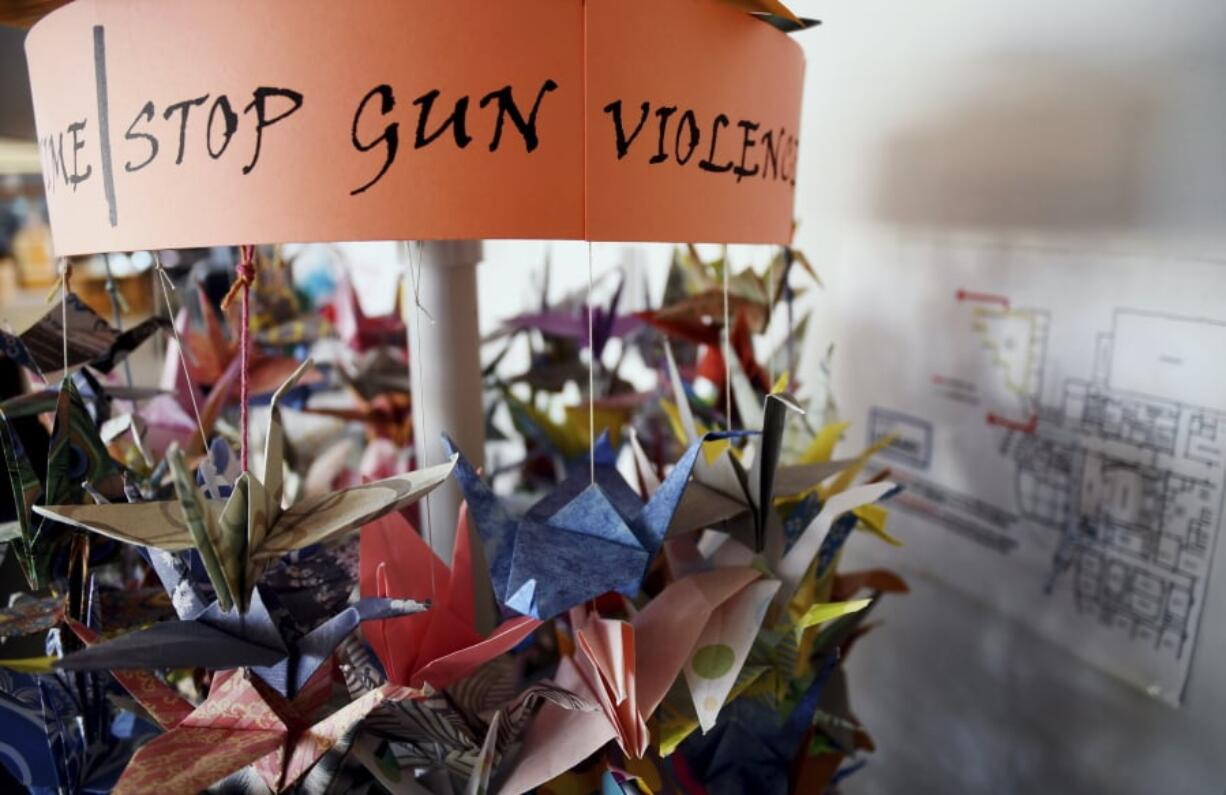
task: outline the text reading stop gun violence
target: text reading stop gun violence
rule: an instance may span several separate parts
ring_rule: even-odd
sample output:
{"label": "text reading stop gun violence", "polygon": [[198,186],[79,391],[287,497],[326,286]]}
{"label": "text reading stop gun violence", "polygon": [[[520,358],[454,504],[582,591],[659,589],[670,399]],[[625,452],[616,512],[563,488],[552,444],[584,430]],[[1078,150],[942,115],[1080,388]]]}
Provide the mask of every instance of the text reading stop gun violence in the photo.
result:
{"label": "text reading stop gun violence", "polygon": [[[286,128],[307,100],[301,92],[281,87],[255,87],[248,102],[236,102],[227,95],[201,95],[160,105],[148,100],[130,116],[117,157],[125,172],[136,173],[169,158],[176,166],[196,155],[216,161],[232,159],[246,176],[258,166],[266,134],[274,127]],[[694,110],[642,102],[637,111],[624,115],[621,99],[602,107],[609,124],[609,146],[619,160],[640,156],[650,165],[670,164],[733,177],[738,183],[747,178],[770,179],[794,186],[797,139],[784,129],[766,129],[758,122],[741,118],[734,123],[722,112],[702,121]],[[474,142],[469,118],[476,112],[494,118],[486,143],[490,152],[499,151],[508,121],[529,154],[537,150],[542,140],[538,129],[547,95],[559,89],[558,82],[548,78],[541,83],[530,106],[523,108],[510,84],[480,96],[474,112],[470,95],[460,96],[448,109],[438,110],[441,91],[432,90],[412,99],[407,113],[391,85],[380,83],[359,99],[351,118],[350,144],[378,164],[367,180],[349,189],[351,195],[361,194],[376,185],[394,166],[402,152],[402,121],[413,124],[412,147],[421,150],[447,139],[462,150]],[[95,174],[88,152],[89,118],[83,118],[41,139],[48,192],[63,187],[74,191]],[[253,130],[245,144],[231,146],[245,124]]]}

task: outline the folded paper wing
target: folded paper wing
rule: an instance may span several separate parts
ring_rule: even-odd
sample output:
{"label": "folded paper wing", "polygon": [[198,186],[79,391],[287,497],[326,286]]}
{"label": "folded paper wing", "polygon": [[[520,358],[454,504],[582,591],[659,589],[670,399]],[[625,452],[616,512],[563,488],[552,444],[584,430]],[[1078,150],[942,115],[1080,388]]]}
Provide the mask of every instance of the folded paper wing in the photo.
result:
{"label": "folded paper wing", "polygon": [[278,557],[282,553],[331,540],[392,512],[404,509],[444,482],[450,474],[455,463],[454,456],[450,461],[424,469],[391,477],[302,501],[284,511],[257,553],[256,558]]}
{"label": "folded paper wing", "polygon": [[[68,368],[87,364],[105,373],[157,332],[170,326],[169,321],[159,317],[150,318],[123,332],[112,327],[76,295],[70,292],[41,318],[19,336],[0,330],[0,352],[12,358],[24,367],[48,377],[63,369],[66,355]],[[67,318],[66,330],[63,322]]]}
{"label": "folded paper wing", "polygon": [[[73,379],[65,376],[54,401],[54,421],[47,451],[45,477],[40,478],[20,441],[20,437],[9,419],[21,414],[22,408],[7,400],[0,410],[0,446],[3,450],[20,538],[14,546],[31,588],[42,588],[53,574],[54,561],[66,553],[72,534],[54,523],[31,515],[35,502],[73,504],[86,501],[87,488],[109,500],[123,495],[123,480],[118,466],[112,461]],[[25,408],[42,410],[45,404]]]}
{"label": "folded paper wing", "polygon": [[714,727],[719,713],[730,693],[747,658],[752,644],[762,624],[771,601],[781,584],[776,580],[761,580],[751,584],[719,607],[707,623],[684,669],[685,678],[699,722],[704,732]]}
{"label": "folded paper wing", "polygon": [[178,500],[174,502],[80,506],[54,505],[34,508],[40,514],[127,542],[172,551],[197,548],[223,611],[237,605],[245,612],[252,589],[267,565],[286,552],[335,539],[391,511],[403,509],[442,483],[451,472],[454,461],[306,500],[282,510],[284,436],[279,402],[313,364],[307,359],[272,397],[263,482],[247,471],[241,474],[229,498],[223,502],[207,499],[187,469],[181,451],[171,450],[169,457]]}
{"label": "folded paper wing", "polygon": [[372,690],[321,720],[312,720],[321,693],[327,699],[327,677],[317,677],[309,692],[291,702],[262,687],[261,683],[242,671],[226,672],[215,681],[207,699],[173,728],[138,749],[115,788],[113,793],[178,792],[199,792],[233,772],[253,763],[267,788],[277,793],[292,787],[316,761],[368,713],[386,701],[415,697],[415,690],[385,686]]}
{"label": "folded paper wing", "polygon": [[[176,501],[155,502],[124,504],[35,506],[34,511],[43,516],[131,544],[154,547],[169,551],[180,551],[194,547],[180,504]],[[214,501],[211,507],[219,510],[222,503]]]}
{"label": "folded paper wing", "polygon": [[202,668],[216,670],[248,666],[266,683],[285,696],[293,698],[329,658],[342,641],[364,621],[381,619],[425,611],[427,605],[412,600],[364,599],[344,609],[300,638],[287,635],[265,605],[261,589],[256,588],[246,614],[222,611],[216,601],[192,619],[158,623],[139,631],[128,633],[67,656],[56,666],[63,670],[89,670]]}
{"label": "folded paper wing", "polygon": [[768,563],[782,581],[782,586],[776,594],[773,603],[778,609],[785,607],[803,580],[835,520],[852,510],[884,498],[899,487],[886,481],[854,487],[829,497],[817,515],[804,530],[793,546],[786,553],[776,552],[768,556]]}

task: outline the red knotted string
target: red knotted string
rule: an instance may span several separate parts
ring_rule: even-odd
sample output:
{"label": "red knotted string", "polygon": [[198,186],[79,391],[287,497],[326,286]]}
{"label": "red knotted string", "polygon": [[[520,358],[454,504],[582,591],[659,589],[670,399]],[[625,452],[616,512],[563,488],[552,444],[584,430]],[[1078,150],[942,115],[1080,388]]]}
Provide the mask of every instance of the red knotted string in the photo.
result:
{"label": "red knotted string", "polygon": [[256,278],[255,257],[255,247],[251,245],[240,246],[240,258],[236,268],[236,279],[222,302],[222,310],[227,310],[235,295],[241,290],[241,309],[239,350],[240,360],[240,465],[243,472],[248,472],[248,430],[250,327],[250,289]]}

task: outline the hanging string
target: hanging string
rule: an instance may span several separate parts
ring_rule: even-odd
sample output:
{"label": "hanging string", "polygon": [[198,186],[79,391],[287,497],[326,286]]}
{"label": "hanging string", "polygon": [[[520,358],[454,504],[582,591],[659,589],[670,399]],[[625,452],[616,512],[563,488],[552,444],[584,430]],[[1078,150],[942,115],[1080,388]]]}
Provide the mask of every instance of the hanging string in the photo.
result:
{"label": "hanging string", "polygon": [[[106,274],[106,283],[105,288],[111,302],[114,319],[114,323],[116,331],[123,333],[123,314],[127,308],[114,277],[110,261],[109,255],[102,255]],[[130,389],[134,383],[132,375],[130,362],[126,356],[122,362],[127,385]]]}
{"label": "hanging string", "polygon": [[729,276],[730,266],[727,249],[725,248],[722,261],[724,326],[722,339],[725,371],[725,393],[727,430],[732,431],[733,415],[731,373],[731,357],[730,292],[730,280]]}
{"label": "hanging string", "polygon": [[72,266],[69,260],[63,259],[60,266],[59,280],[61,289],[61,328],[63,363],[63,367],[66,376],[69,366],[68,343],[68,299],[71,289]]}
{"label": "hanging string", "polygon": [[256,278],[255,259],[255,247],[251,245],[240,246],[240,257],[236,269],[236,279],[222,301],[222,309],[227,310],[237,294],[241,296],[240,357],[240,465],[243,472],[249,471],[248,457],[250,341],[250,289]]}
{"label": "hanging string", "polygon": [[[175,311],[170,298],[170,291],[176,290],[174,284],[161,261],[159,252],[154,250],[153,255],[156,281],[160,286],[168,317],[171,322],[172,333],[176,341],[180,362],[184,375],[186,387],[201,439],[203,450],[208,453],[208,442],[199,407],[197,402],[195,386],[192,381],[186,357],[185,350],[178,328],[175,315]],[[204,311],[209,311],[208,307],[203,307]]]}
{"label": "hanging string", "polygon": [[[424,374],[425,360],[422,354],[422,330],[421,319],[423,314],[429,316],[421,301],[421,259],[420,242],[415,243],[418,249],[416,269],[414,265],[413,249],[414,243],[402,242],[407,274],[411,282],[414,307],[414,329],[410,334],[408,323],[405,324],[407,349],[410,361],[411,408],[416,409],[417,415],[414,425],[414,438],[429,439],[426,402],[424,396]],[[432,515],[429,492],[423,497],[426,544],[433,550]],[[430,592],[432,602],[436,594],[436,567],[430,566]],[[416,387],[412,383],[413,370],[416,370]],[[416,352],[412,347],[416,339]]]}
{"label": "hanging string", "polygon": [[594,336],[594,305],[593,301],[594,287],[594,279],[592,241],[587,241],[587,273],[588,277],[587,300],[588,348],[589,354],[588,391],[589,459],[590,481],[595,484],[595,424],[594,413],[596,350]]}
{"label": "hanging string", "polygon": [[[774,267],[775,259],[772,255],[768,260],[767,281],[767,318],[765,328],[769,330],[773,317],[776,294],[774,283]],[[770,387],[773,391],[776,380],[776,371],[775,362],[776,358],[772,353],[768,353],[768,371]]]}
{"label": "hanging string", "polygon": [[781,286],[786,300],[787,316],[787,362],[789,375],[795,375],[797,364],[795,359],[794,318],[793,294],[789,282],[790,273],[794,260],[793,249],[787,245],[784,250],[784,267]]}

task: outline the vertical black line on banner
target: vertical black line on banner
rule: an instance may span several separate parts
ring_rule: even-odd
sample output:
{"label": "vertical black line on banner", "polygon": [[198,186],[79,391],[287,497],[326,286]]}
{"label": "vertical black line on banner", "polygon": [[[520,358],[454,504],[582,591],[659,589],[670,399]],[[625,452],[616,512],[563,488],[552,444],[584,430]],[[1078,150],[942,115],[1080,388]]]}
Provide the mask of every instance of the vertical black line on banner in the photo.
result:
{"label": "vertical black line on banner", "polygon": [[114,182],[109,127],[109,105],[106,57],[105,30],[103,26],[97,24],[93,29],[93,44],[95,76],[101,160],[101,168],[105,195],[108,207],[108,217],[110,226],[114,227],[118,224],[116,194]]}

